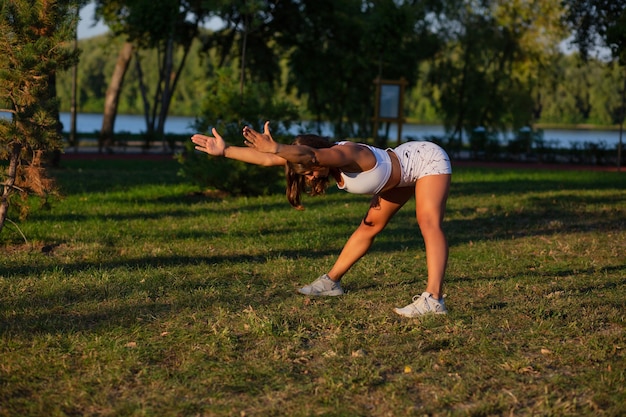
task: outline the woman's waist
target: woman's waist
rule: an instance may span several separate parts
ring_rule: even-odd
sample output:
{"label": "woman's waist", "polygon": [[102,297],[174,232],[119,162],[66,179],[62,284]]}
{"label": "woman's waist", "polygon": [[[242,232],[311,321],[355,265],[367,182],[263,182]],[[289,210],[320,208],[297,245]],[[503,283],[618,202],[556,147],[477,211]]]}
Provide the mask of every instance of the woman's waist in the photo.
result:
{"label": "woman's waist", "polygon": [[386,150],[390,158],[391,168],[389,177],[386,182],[386,183],[382,189],[381,192],[394,188],[400,183],[401,177],[401,168],[399,160],[397,155],[391,148]]}

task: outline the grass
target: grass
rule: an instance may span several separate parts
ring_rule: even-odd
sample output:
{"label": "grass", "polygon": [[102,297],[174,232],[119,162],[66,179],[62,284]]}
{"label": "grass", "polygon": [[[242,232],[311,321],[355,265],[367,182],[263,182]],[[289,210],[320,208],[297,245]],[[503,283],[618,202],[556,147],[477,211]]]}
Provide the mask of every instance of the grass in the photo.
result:
{"label": "grass", "polygon": [[621,173],[460,168],[455,171],[446,224],[451,247],[446,288],[449,315],[405,320],[392,312],[425,287],[425,258],[411,203],[401,210],[372,248],[344,279],[347,296],[316,300],[298,295],[295,290],[327,270],[367,207],[367,198],[338,192],[305,201],[306,212],[293,211],[282,196],[239,198],[203,194],[176,179],[177,164],[170,161],[67,161],[55,173],[66,195],[49,210],[35,209],[20,227],[30,242],[26,245],[12,224],[6,226],[0,251],[0,416],[251,416],[268,415],[388,416],[415,415],[487,416],[494,415],[624,415],[626,411],[625,315],[626,291],[626,176]]}

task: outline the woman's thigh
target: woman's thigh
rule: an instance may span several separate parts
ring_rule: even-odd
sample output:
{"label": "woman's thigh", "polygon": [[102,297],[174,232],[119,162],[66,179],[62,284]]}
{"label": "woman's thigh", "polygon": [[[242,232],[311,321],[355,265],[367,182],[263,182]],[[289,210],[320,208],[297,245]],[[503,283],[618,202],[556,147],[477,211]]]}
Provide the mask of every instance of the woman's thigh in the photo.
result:
{"label": "woman's thigh", "polygon": [[420,178],[417,182],[415,187],[416,207],[416,215],[418,222],[425,220],[441,223],[443,219],[450,186],[451,175],[431,175]]}
{"label": "woman's thigh", "polygon": [[363,220],[363,223],[368,226],[377,226],[381,229],[384,228],[389,221],[406,202],[413,196],[414,192],[413,187],[402,187],[389,190],[373,197],[370,203],[370,206],[366,215]]}

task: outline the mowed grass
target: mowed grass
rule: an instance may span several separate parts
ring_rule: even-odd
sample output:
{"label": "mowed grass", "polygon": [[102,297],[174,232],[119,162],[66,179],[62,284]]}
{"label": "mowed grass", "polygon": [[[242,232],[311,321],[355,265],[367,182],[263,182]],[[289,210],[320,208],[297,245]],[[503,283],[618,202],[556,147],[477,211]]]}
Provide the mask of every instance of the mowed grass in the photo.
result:
{"label": "mowed grass", "polygon": [[626,414],[625,310],[626,298],[626,173],[603,172],[459,168],[455,171],[445,225],[451,247],[445,291],[449,315],[410,320],[395,315],[392,307],[405,305],[424,288],[426,274],[423,244],[415,222],[413,201],[400,211],[372,248],[344,279],[345,297],[314,299],[299,295],[295,290],[328,270],[368,206],[368,198],[335,191],[321,198],[306,198],[304,213],[291,209],[283,196],[240,198],[202,193],[178,180],[174,161],[67,161],[54,172],[66,196],[47,210],[34,208],[28,221],[20,224],[28,245],[10,223],[3,232],[0,253],[0,416],[289,416],[522,415],[565,416]]}

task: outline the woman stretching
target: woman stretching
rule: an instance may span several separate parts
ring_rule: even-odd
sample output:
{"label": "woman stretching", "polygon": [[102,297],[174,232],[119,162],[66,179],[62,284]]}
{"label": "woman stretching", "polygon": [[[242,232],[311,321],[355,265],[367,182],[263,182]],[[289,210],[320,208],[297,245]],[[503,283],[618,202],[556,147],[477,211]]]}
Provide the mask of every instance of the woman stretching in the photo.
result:
{"label": "woman stretching", "polygon": [[415,317],[430,313],[447,314],[442,291],[443,282],[448,256],[448,245],[442,226],[451,177],[451,167],[449,157],[443,149],[431,142],[407,142],[394,149],[384,150],[363,144],[348,142],[331,143],[317,135],[299,135],[291,145],[276,143],[270,133],[269,122],[265,122],[263,134],[247,126],[242,129],[246,147],[228,146],[214,128],[213,137],[197,134],[191,138],[197,150],[215,156],[219,156],[263,166],[285,166],[288,200],[294,208],[302,209],[301,194],[319,195],[325,191],[331,177],[335,180],[339,188],[351,193],[373,195],[369,209],[358,227],[348,240],[332,268],[309,285],[299,289],[300,293],[311,296],[338,296],[344,293],[340,283],[341,278],[369,249],[378,233],[383,230],[395,213],[414,195],[416,202],[416,218],[425,243],[428,277],[426,289],[420,296],[413,297],[413,302],[402,308],[396,308],[395,312],[406,317]]}

